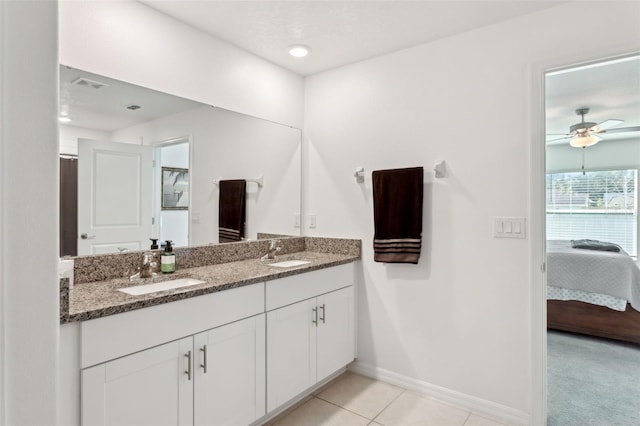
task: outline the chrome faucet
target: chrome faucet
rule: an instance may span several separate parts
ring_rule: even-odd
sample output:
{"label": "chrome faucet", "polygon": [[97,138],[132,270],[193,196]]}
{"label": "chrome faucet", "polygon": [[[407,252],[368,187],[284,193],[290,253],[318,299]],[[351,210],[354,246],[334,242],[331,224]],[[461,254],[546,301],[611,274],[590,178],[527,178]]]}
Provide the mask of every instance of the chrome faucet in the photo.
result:
{"label": "chrome faucet", "polygon": [[155,260],[154,253],[150,252],[145,252],[142,261],[140,269],[140,278],[148,278],[153,277],[156,272],[157,268],[157,261]]}
{"label": "chrome faucet", "polygon": [[281,249],[281,241],[276,239],[273,239],[269,241],[269,243],[268,252],[260,259],[263,260],[270,260],[275,259],[276,255],[276,253],[280,251]]}

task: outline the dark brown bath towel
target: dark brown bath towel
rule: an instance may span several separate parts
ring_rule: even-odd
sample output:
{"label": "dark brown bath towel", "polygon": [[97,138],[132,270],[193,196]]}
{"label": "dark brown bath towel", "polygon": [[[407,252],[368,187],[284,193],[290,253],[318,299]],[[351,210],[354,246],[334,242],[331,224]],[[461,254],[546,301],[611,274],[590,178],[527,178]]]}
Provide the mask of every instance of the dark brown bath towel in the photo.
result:
{"label": "dark brown bath towel", "polygon": [[219,184],[219,243],[239,241],[244,238],[246,214],[246,180],[222,180]]}
{"label": "dark brown bath towel", "polygon": [[398,263],[418,263],[421,250],[422,219],[423,205],[423,167],[374,171],[372,174],[373,186],[374,218],[375,231],[374,236],[374,258],[375,262]]}

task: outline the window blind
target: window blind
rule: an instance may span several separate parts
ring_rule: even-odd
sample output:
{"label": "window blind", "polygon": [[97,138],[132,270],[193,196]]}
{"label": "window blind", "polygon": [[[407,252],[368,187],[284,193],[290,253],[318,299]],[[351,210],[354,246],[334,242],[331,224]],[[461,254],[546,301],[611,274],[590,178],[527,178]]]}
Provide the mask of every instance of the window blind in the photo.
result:
{"label": "window blind", "polygon": [[546,200],[547,240],[591,239],[619,244],[629,255],[637,257],[637,241],[638,211],[637,205],[638,185],[638,169],[620,170],[561,173],[546,174]]}

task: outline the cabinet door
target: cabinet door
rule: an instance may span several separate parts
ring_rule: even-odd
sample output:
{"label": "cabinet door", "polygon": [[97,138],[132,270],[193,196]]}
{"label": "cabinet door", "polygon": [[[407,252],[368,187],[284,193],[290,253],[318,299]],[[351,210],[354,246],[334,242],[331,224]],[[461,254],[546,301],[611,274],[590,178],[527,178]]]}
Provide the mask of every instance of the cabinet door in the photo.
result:
{"label": "cabinet door", "polygon": [[317,332],[317,381],[321,380],[353,361],[355,353],[354,320],[354,305],[353,286],[345,288],[322,295],[317,298],[318,312],[319,318]]}
{"label": "cabinet door", "polygon": [[315,298],[300,302],[271,311],[267,313],[267,411],[271,411],[316,383],[316,326],[314,322],[317,317],[315,310],[316,306]]}
{"label": "cabinet door", "polygon": [[194,414],[195,425],[246,425],[265,415],[265,315],[261,314],[207,331],[194,336],[195,364],[195,378],[194,393],[195,397]]}
{"label": "cabinet door", "polygon": [[192,337],[172,342],[82,370],[82,425],[184,425],[193,424],[193,376],[188,377],[189,365],[188,355],[192,349]]}

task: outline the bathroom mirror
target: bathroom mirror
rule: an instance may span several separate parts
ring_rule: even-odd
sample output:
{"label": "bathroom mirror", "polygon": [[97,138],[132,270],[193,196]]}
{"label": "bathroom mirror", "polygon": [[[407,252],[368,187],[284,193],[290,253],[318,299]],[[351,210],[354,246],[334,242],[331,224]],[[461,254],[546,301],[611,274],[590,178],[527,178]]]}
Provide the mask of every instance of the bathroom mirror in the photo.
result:
{"label": "bathroom mirror", "polygon": [[[61,65],[60,70],[60,112],[62,120],[60,124],[61,188],[61,256],[108,253],[129,250],[142,250],[150,247],[149,238],[170,239],[177,246],[218,243],[219,181],[227,179],[246,179],[246,239],[256,239],[259,233],[299,235],[301,230],[295,227],[295,215],[300,213],[301,193],[301,130],[292,127],[203,104]],[[163,208],[162,193],[162,168],[183,169],[180,191],[188,189],[186,209]],[[259,186],[254,180],[262,180]]]}

